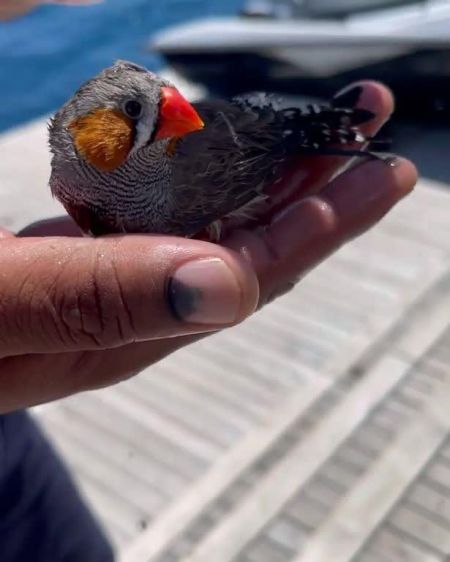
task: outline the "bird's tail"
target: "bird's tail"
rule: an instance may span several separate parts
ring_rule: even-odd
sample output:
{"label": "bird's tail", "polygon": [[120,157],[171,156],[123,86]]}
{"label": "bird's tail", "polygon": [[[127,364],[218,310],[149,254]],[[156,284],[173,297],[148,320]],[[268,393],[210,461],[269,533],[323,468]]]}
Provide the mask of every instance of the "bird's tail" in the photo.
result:
{"label": "bird's tail", "polygon": [[369,122],[375,117],[374,113],[366,109],[354,107],[362,92],[362,88],[355,88],[349,93],[345,93],[333,98],[329,104],[311,104],[301,107],[284,105],[283,99],[269,94],[255,92],[234,98],[234,102],[244,109],[250,110],[250,115],[255,112],[258,116],[258,123],[267,122],[270,130],[278,141],[281,140],[279,147],[283,154],[337,155],[365,157],[386,160],[386,154],[372,151],[373,143],[381,143],[361,132],[361,125]]}
{"label": "bird's tail", "polygon": [[316,155],[337,155],[367,157],[374,159],[385,159],[383,154],[371,151],[372,138],[363,134],[359,126],[370,121],[376,116],[371,111],[359,108],[345,108],[332,106],[309,105],[304,108],[288,108],[282,110],[283,118],[283,134],[288,152]]}

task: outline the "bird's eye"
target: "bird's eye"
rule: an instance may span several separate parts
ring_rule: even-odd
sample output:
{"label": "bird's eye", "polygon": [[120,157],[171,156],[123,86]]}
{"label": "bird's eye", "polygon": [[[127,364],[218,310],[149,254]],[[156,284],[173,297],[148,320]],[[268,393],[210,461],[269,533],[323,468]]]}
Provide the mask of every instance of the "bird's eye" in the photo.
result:
{"label": "bird's eye", "polygon": [[141,103],[139,101],[135,100],[127,100],[123,106],[125,114],[132,119],[137,119],[141,117],[143,112],[143,107]]}

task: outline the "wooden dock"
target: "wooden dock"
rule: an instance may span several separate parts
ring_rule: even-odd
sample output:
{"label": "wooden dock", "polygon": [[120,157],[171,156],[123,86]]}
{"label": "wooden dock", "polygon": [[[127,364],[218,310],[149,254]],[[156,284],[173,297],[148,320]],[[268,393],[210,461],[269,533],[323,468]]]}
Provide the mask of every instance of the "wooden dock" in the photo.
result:
{"label": "wooden dock", "polygon": [[[68,463],[84,494],[114,542],[122,562],[450,562],[450,191],[424,180],[415,192],[374,230],[344,248],[306,278],[299,287],[240,326],[207,339],[177,353],[129,381],[109,389],[86,394],[34,409],[37,417]],[[0,139],[1,223],[12,228],[60,211],[47,192],[48,158],[42,121]]]}

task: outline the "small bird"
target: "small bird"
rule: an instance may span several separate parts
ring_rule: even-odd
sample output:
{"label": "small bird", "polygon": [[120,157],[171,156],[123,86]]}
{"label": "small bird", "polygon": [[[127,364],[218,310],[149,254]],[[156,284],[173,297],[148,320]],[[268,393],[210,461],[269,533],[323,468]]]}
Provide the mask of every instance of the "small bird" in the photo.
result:
{"label": "small bird", "polygon": [[369,151],[359,151],[349,145],[366,141],[358,126],[375,117],[370,111],[354,108],[361,93],[361,87],[334,98],[330,105],[284,108],[277,99],[265,94],[250,94],[228,100],[208,100],[192,105],[179,92],[173,84],[142,67],[131,62],[119,61],[84,84],[56,114],[49,124],[49,140],[52,153],[51,191],[83,231],[94,236],[116,233],[158,233],[191,237],[206,229],[213,240],[219,240],[222,220],[247,212],[257,202],[263,200],[265,189],[278,179],[289,161],[302,155],[333,154],[376,157]]}

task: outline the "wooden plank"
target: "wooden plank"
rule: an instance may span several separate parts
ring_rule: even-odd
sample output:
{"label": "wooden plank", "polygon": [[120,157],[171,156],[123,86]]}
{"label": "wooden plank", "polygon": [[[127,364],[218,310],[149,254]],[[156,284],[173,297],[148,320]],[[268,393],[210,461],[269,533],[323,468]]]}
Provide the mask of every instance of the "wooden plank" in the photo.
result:
{"label": "wooden plank", "polygon": [[53,424],[58,424],[58,432],[53,439],[61,445],[70,458],[71,447],[75,447],[84,451],[87,456],[97,456],[104,462],[106,466],[121,470],[125,479],[141,482],[166,498],[178,495],[188,482],[186,478],[162,465],[152,462],[152,458],[147,456],[142,448],[135,446],[131,449],[128,443],[124,442],[115,435],[93,430],[89,423],[84,419],[72,414],[66,422],[60,414],[64,413],[60,410],[47,416],[43,427],[49,427]]}
{"label": "wooden plank", "polygon": [[397,400],[397,394],[394,392],[390,399],[387,403],[383,404],[383,410],[394,415],[399,417],[404,420],[410,418],[414,414],[415,410],[408,404],[406,404]]}
{"label": "wooden plank", "polygon": [[289,501],[284,508],[283,512],[295,519],[297,522],[299,527],[301,526],[308,530],[309,532],[315,529],[324,519],[328,510],[327,506],[322,503],[313,497],[303,494],[299,494]]}
{"label": "wooden plank", "polygon": [[289,551],[287,551],[267,538],[263,538],[259,540],[246,551],[246,558],[252,562],[286,562],[286,560],[289,555]]}
{"label": "wooden plank", "polygon": [[121,511],[122,507],[121,502],[90,480],[84,478],[77,481],[78,488],[85,500],[87,505],[110,540],[116,550],[123,548],[133,539],[139,527],[139,513],[129,513],[126,509]]}
{"label": "wooden plank", "polygon": [[[443,189],[440,184],[426,180],[426,190],[417,189],[412,197],[408,197],[397,210],[388,220],[384,221],[384,229],[390,234],[394,234],[409,241],[413,248],[417,240],[427,245],[432,249],[439,248],[448,253],[448,246],[446,242],[450,234],[448,222],[448,189]],[[417,216],[418,213],[422,215],[422,221],[411,221],[411,216]],[[425,208],[427,213],[422,213]]]}
{"label": "wooden plank", "polygon": [[169,418],[183,425],[221,448],[225,448],[229,446],[243,433],[231,419],[221,416],[206,406],[202,407],[202,402],[198,400],[192,400],[190,396],[179,392],[176,386],[164,382],[160,384],[150,380],[150,387],[148,392],[142,392],[138,385],[130,385],[122,389],[125,395],[132,398],[138,403],[146,405],[151,410]]}
{"label": "wooden plank", "polygon": [[114,407],[120,412],[134,420],[138,420],[144,425],[148,425],[152,430],[186,449],[187,452],[191,453],[208,463],[224,450],[222,447],[208,439],[206,435],[193,429],[187,427],[178,420],[174,419],[168,415],[151,408],[122,392],[122,388],[118,388],[116,393],[104,396],[103,399],[106,403]]}
{"label": "wooden plank", "polygon": [[450,496],[438,492],[434,489],[426,484],[426,482],[423,482],[416,485],[408,497],[408,502],[420,507],[434,516],[442,519],[444,524],[450,526]]}
{"label": "wooden plank", "polygon": [[393,410],[392,409],[383,407],[380,411],[376,413],[372,421],[375,427],[379,428],[385,431],[390,431],[388,432],[396,431],[407,418],[408,417],[405,412],[401,412]]}
{"label": "wooden plank", "polygon": [[[278,352],[276,345],[264,346],[260,340],[252,346],[247,338],[244,328],[251,321],[239,327],[237,333],[224,339],[218,346],[205,346],[200,349],[200,358],[209,364],[212,368],[203,372],[205,378],[213,377],[220,380],[222,385],[224,384],[222,365],[218,371],[218,361],[226,357],[225,363],[227,368],[227,373],[231,372],[234,376],[230,381],[231,385],[237,385],[239,394],[247,390],[250,400],[259,400],[266,405],[273,405],[274,396],[283,395],[286,391],[290,391],[292,386],[287,383],[281,375],[285,369],[292,368],[292,364]],[[265,368],[268,362],[272,364],[272,371]],[[305,369],[300,365],[301,370]],[[281,376],[276,376],[277,372]]]}
{"label": "wooden plank", "polygon": [[[213,376],[205,376],[197,371],[187,370],[179,374],[180,382],[187,387],[197,388],[208,397],[211,396],[215,401],[219,401],[226,407],[236,411],[241,411],[243,415],[256,425],[267,415],[267,409],[255,403],[251,400],[247,400],[243,401],[241,393],[223,382],[219,377]],[[245,403],[245,408],[241,405]]]}
{"label": "wooden plank", "polygon": [[232,425],[235,431],[242,432],[247,430],[252,427],[257,423],[258,419],[247,413],[247,403],[235,404],[230,404],[223,400],[222,396],[216,394],[215,396],[209,392],[205,392],[204,387],[195,384],[190,380],[177,373],[164,369],[164,377],[153,378],[149,379],[142,377],[137,381],[133,388],[144,393],[150,392],[155,388],[161,388],[165,391],[168,387],[172,392],[189,400],[194,408],[201,408],[209,415],[220,422]]}
{"label": "wooden plank", "polygon": [[353,246],[362,243],[363,250],[363,254],[358,267],[355,262],[352,263],[345,259],[345,252],[354,249],[352,248],[343,247],[341,252],[337,253],[332,263],[324,264],[324,268],[332,268],[333,278],[333,283],[335,278],[337,282],[344,283],[353,283],[358,287],[377,298],[398,300],[398,285],[391,279],[382,278],[380,275],[374,275],[373,267],[370,266],[370,253],[369,249],[374,233],[370,231],[361,241],[355,240]]}
{"label": "wooden plank", "polygon": [[364,445],[365,450],[369,450],[376,454],[378,454],[384,450],[389,440],[389,436],[379,431],[371,424],[365,424],[361,429],[359,433],[354,438],[354,442],[358,444]]}
{"label": "wooden plank", "polygon": [[[441,384],[435,391],[434,395],[429,398],[427,411],[406,428],[380,459],[372,466],[370,472],[365,475],[347,498],[341,503],[339,508],[310,540],[296,562],[322,562],[329,559],[335,562],[348,562],[362,547],[369,537],[373,529],[378,526],[401,496],[406,488],[417,476],[425,465],[432,457],[445,438],[450,426],[450,411],[447,406],[450,399],[450,385]],[[403,524],[405,529],[417,523],[417,516],[402,509],[403,518],[395,515],[395,524]],[[436,530],[433,540],[441,541],[442,546],[448,545]],[[450,550],[450,533],[448,533],[449,546]],[[434,531],[430,524],[429,531]]]}
{"label": "wooden plank", "polygon": [[335,483],[340,486],[344,489],[347,489],[351,487],[359,477],[360,473],[349,466],[342,465],[336,462],[333,457],[332,461],[328,462],[325,466],[320,469],[320,474],[325,476]]}
{"label": "wooden plank", "polygon": [[421,276],[425,267],[433,266],[438,261],[442,260],[442,251],[437,248],[430,249],[429,245],[418,241],[414,244],[402,236],[396,236],[382,228],[372,230],[364,239],[356,240],[354,244],[346,245],[339,254],[340,261],[356,269],[363,267],[365,272],[375,279],[380,277],[388,282],[395,284],[399,281],[402,286],[411,284],[415,279]]}
{"label": "wooden plank", "polygon": [[396,398],[411,404],[415,407],[419,407],[427,397],[427,393],[425,393],[420,389],[415,386],[408,384],[401,388],[397,394],[396,393]]}
{"label": "wooden plank", "polygon": [[[426,311],[422,310],[417,313],[417,308],[420,309],[420,305],[427,295],[427,289],[447,274],[447,266],[441,263],[426,273],[425,279],[418,280],[415,286],[415,290],[409,294],[411,301],[415,303],[410,309],[406,316],[403,306],[392,306],[388,316],[389,320],[386,323],[386,316],[378,318],[372,314],[373,321],[365,322],[364,331],[359,330],[357,334],[351,338],[347,346],[347,354],[351,354],[353,340],[353,346],[363,349],[374,344],[379,336],[381,325],[386,331],[393,330],[393,339],[390,343],[394,343],[398,331],[401,335],[407,332],[412,328],[409,322],[409,316],[414,314],[414,319],[418,322],[423,320],[426,316]],[[336,377],[336,373],[342,373],[340,362],[346,363],[343,355],[337,357],[322,367],[321,371],[326,376]],[[418,358],[424,353],[428,346],[418,342],[414,350],[412,350],[411,360]],[[441,333],[439,324],[433,332],[435,339]],[[389,342],[385,344],[389,347]],[[424,344],[428,344],[427,340]]]}
{"label": "wooden plank", "polygon": [[450,491],[450,467],[443,464],[444,463],[440,463],[434,465],[427,474],[428,479],[433,482],[437,482],[441,487]]}
{"label": "wooden plank", "polygon": [[341,458],[345,462],[356,468],[354,469],[361,471],[366,470],[372,461],[373,457],[369,456],[363,451],[354,447],[350,441],[343,446],[338,454],[337,459]]}
{"label": "wooden plank", "polygon": [[301,413],[306,411],[322,392],[331,385],[330,380],[322,379],[318,373],[315,382],[293,396],[287,401],[282,411],[268,420],[265,426],[261,427],[245,438],[227,455],[211,469],[206,478],[200,481],[190,489],[178,503],[164,513],[147,532],[142,534],[123,554],[122,558],[124,562],[140,562],[145,559],[149,560],[154,559],[163,553],[165,549],[181,532],[193,520],[216,498],[231,485],[233,481],[257,459],[267,448],[271,443],[278,439]]}
{"label": "wooden plank", "polygon": [[440,380],[444,379],[448,373],[448,363],[445,363],[436,357],[428,358],[424,367],[424,371],[426,371],[426,375],[431,378],[434,378]]}
{"label": "wooden plank", "polygon": [[[193,489],[193,494],[188,494],[179,505],[175,505],[168,513],[167,517],[158,522],[133,545],[129,551],[124,553],[123,559],[127,561],[140,561],[143,556],[156,557],[158,552],[163,552],[165,547],[170,541],[183,527],[187,525],[190,518],[194,518],[196,513],[199,513],[212,497],[217,496],[231,480],[225,479],[221,476],[216,480],[212,478],[200,483],[199,487]],[[344,348],[341,358],[334,359],[334,363],[328,364],[329,372],[335,376],[336,372],[345,372],[345,368],[353,361],[353,354]],[[386,328],[394,325],[401,315],[394,314],[386,326],[386,320],[381,318],[377,330],[380,335],[382,326]],[[243,443],[246,453],[241,456],[241,462],[245,458],[244,464],[250,461],[252,446],[250,441]],[[230,466],[225,468],[226,464],[219,463],[216,468],[223,474],[235,475],[239,472],[230,471]],[[424,350],[419,343],[414,350],[414,356],[419,357]],[[364,457],[368,457],[361,448],[356,447],[356,452]],[[434,278],[431,274],[427,280],[436,278],[440,273],[434,271]],[[239,464],[232,460],[232,467],[239,469]],[[274,432],[266,443],[276,438]],[[423,289],[424,284],[421,288],[416,286],[418,295]],[[284,420],[284,415],[280,418],[284,421],[289,422],[289,415]],[[407,330],[412,329],[409,323],[405,325]],[[260,449],[256,447],[254,459]],[[214,487],[219,482],[217,487],[214,493]],[[436,338],[438,332],[433,334]],[[424,316],[427,311],[423,311]],[[232,453],[229,458],[233,458]],[[375,330],[370,337],[377,331]]]}
{"label": "wooden plank", "polygon": [[305,497],[310,498],[317,501],[328,508],[334,505],[344,493],[345,489],[343,486],[324,476],[320,468],[314,476],[303,490]]}
{"label": "wooden plank", "polygon": [[[365,285],[361,286],[357,277],[348,276],[346,271],[337,271],[334,277],[334,271],[333,262],[323,262],[311,277],[307,277],[301,286],[300,295],[305,303],[308,303],[312,298],[319,306],[319,310],[326,314],[326,310],[319,305],[323,302],[328,304],[332,303],[346,311],[350,316],[354,316],[357,311],[361,312],[361,307],[370,302],[378,307],[383,306],[383,302],[390,306],[397,301],[396,295],[388,295],[378,292],[374,292],[372,287]],[[349,294],[355,297],[355,301],[348,299]],[[352,307],[352,301],[356,305]],[[333,282],[329,283],[332,277]],[[311,310],[315,310],[314,306]]]}
{"label": "wooden plank", "polygon": [[444,446],[441,450],[440,453],[441,457],[447,461],[448,462],[450,462],[450,440],[449,443]]}
{"label": "wooden plank", "polygon": [[[276,322],[266,322],[263,328],[258,324],[252,323],[248,323],[243,326],[243,332],[246,340],[240,344],[247,346],[249,341],[255,342],[258,346],[272,348],[284,348],[288,347],[290,342],[294,349],[305,348],[310,349],[320,354],[326,354],[330,355],[346,339],[346,334],[336,337],[336,333],[331,333],[319,326],[314,330],[313,326],[308,326],[304,324],[299,326],[295,321],[288,322],[288,318],[284,318],[284,321]],[[271,313],[272,320],[275,316]]]}
{"label": "wooden plank", "polygon": [[50,153],[47,142],[48,136],[45,118],[14,129],[6,134],[0,135],[0,152],[2,156],[0,163],[0,223],[6,228],[16,231],[31,223],[44,217],[49,217],[64,214],[63,206],[52,197],[47,183],[50,176]]}
{"label": "wooden plank", "polygon": [[[255,351],[250,346],[246,348],[247,358],[245,355],[240,357],[238,363],[235,355],[230,355],[224,348],[225,343],[223,341],[220,349],[217,347],[199,346],[198,350],[198,354],[184,354],[182,364],[184,369],[196,369],[204,375],[219,377],[227,381],[227,386],[236,388],[242,395],[242,400],[251,400],[267,408],[271,408],[276,404],[277,396],[281,393],[280,389],[275,388],[271,391],[265,384],[261,384],[258,380],[253,380],[250,375],[255,368],[251,365]],[[244,363],[245,368],[241,369]]]}
{"label": "wooden plank", "polygon": [[446,274],[442,276],[431,290],[429,297],[418,311],[418,315],[425,310],[427,314],[421,314],[421,321],[414,322],[415,318],[412,318],[412,329],[401,336],[397,344],[399,350],[407,355],[413,354],[418,345],[428,347],[433,344],[436,333],[443,332],[448,326],[449,319],[448,314],[450,306],[449,275]]}
{"label": "wooden plank", "polygon": [[[308,304],[308,299],[305,298],[305,292],[302,288],[298,293],[298,298],[294,301],[289,300],[289,306],[285,302],[267,309],[271,313],[266,316],[273,322],[275,326],[283,326],[290,329],[301,336],[305,332],[316,339],[322,340],[329,339],[341,342],[348,334],[348,330],[341,325],[322,321],[321,317],[314,313],[314,309],[312,309],[313,314],[308,314],[308,308],[303,306]],[[341,295],[341,299],[346,295]]]}
{"label": "wooden plank", "polygon": [[405,506],[397,510],[390,519],[390,522],[393,527],[401,530],[408,535],[419,540],[422,543],[428,545],[433,549],[439,551],[443,555],[447,555],[450,551],[450,529],[439,525],[424,515],[414,511]]}
{"label": "wooden plank", "polygon": [[70,453],[69,464],[76,467],[78,472],[82,469],[82,474],[91,479],[102,483],[102,487],[108,490],[122,501],[122,510],[127,505],[137,509],[143,514],[147,513],[152,513],[160,509],[166,502],[167,498],[162,491],[150,486],[145,482],[135,477],[130,479],[128,472],[122,467],[111,465],[104,460],[100,454],[94,455],[91,450],[75,446],[74,440],[66,441],[63,434],[56,443],[58,447],[67,459],[67,453]]}
{"label": "wooden plank", "polygon": [[[90,427],[92,433],[100,432],[101,435],[105,433],[120,441],[132,451],[138,449],[149,458],[149,462],[189,478],[200,473],[206,466],[206,462],[191,452],[183,448],[184,444],[171,441],[169,435],[162,435],[156,432],[154,427],[148,423],[146,417],[130,416],[127,411],[122,412],[112,405],[107,404],[105,400],[107,394],[116,394],[116,389],[107,390],[96,396],[92,394],[77,396],[64,401],[58,409],[61,416],[69,423],[80,418],[84,418]],[[52,435],[51,427],[47,425],[48,432]]]}
{"label": "wooden plank", "polygon": [[290,552],[292,556],[299,551],[301,544],[306,541],[307,532],[296,520],[285,515],[269,525],[263,534],[275,543],[282,545],[286,551]]}
{"label": "wooden plank", "polygon": [[[351,562],[389,562],[386,558],[386,557],[377,553],[376,554],[369,552],[364,552],[353,561]],[[399,560],[395,561],[398,562],[402,562]]]}
{"label": "wooden plank", "polygon": [[[393,387],[407,373],[408,365],[397,359],[384,357],[355,389],[347,395],[322,423],[320,427],[313,431],[259,483],[258,487],[243,500],[232,518],[227,519],[212,531],[205,541],[198,546],[191,555],[186,558],[186,562],[208,562],[213,559],[217,562],[228,562],[236,556],[249,540],[259,532],[301,485],[305,483],[325,460],[336,450],[367,414]],[[264,504],[264,510],[259,509]]]}
{"label": "wooden plank", "polygon": [[407,541],[404,536],[401,537],[392,530],[388,528],[383,528],[376,536],[370,548],[375,552],[377,556],[382,556],[386,562],[442,562],[440,557],[432,553],[428,552],[416,544]]}
{"label": "wooden plank", "polygon": [[[278,344],[274,341],[267,345],[260,339],[252,342],[245,329],[252,322],[247,322],[240,326],[240,331],[232,337],[228,337],[220,346],[222,351],[226,351],[229,357],[233,357],[233,372],[237,374],[237,379],[242,386],[242,379],[245,379],[245,384],[250,383],[255,389],[254,393],[257,397],[261,392],[268,393],[269,401],[264,401],[270,406],[273,402],[273,396],[284,396],[287,392],[291,392],[293,387],[297,388],[299,383],[305,382],[304,374],[309,372],[306,366],[299,362],[293,361],[282,352]],[[259,324],[259,330],[265,331],[265,326]],[[216,350],[209,348],[210,353],[214,356]],[[306,377],[307,382],[313,377]],[[293,372],[293,376],[289,376],[289,372]],[[244,370],[242,364],[246,365]]]}
{"label": "wooden plank", "polygon": [[128,537],[128,541],[132,539],[140,529],[140,522],[144,520],[148,521],[150,517],[148,511],[140,509],[133,505],[125,501],[99,479],[91,474],[87,474],[85,470],[85,466],[74,463],[69,465],[74,471],[77,476],[77,481],[88,503],[96,514],[100,515],[100,520],[104,521],[106,516],[119,528],[121,533]]}
{"label": "wooden plank", "polygon": [[[349,299],[349,294],[352,294],[352,286],[348,280],[339,291],[335,290],[334,277],[330,286],[329,277],[322,288],[316,281],[311,288],[305,284],[301,284],[299,295],[301,299],[301,308],[306,317],[314,319],[319,323],[334,324],[343,332],[350,333],[358,329],[367,318],[367,307],[370,306],[373,315],[377,318],[381,318],[390,311],[391,306],[395,306],[398,301],[394,296],[390,299],[380,297],[363,290],[356,285],[353,289],[356,298]],[[286,309],[293,308],[290,300],[286,299],[286,303],[282,299],[281,303]],[[330,270],[330,275],[334,275]]]}

